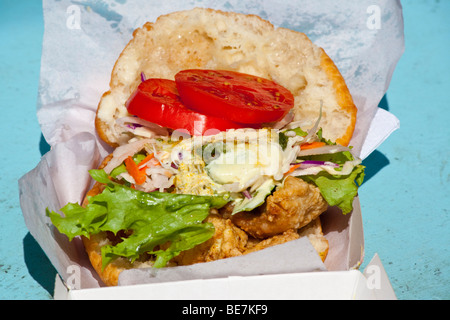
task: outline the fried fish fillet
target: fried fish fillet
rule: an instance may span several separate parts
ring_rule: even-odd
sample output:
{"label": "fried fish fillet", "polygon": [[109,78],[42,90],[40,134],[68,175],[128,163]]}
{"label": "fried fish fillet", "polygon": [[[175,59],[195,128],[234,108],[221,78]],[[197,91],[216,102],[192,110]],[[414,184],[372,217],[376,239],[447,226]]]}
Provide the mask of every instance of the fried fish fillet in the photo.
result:
{"label": "fried fish fillet", "polygon": [[323,199],[319,189],[315,186],[297,178],[289,176],[286,179],[283,186],[278,188],[273,194],[266,199],[266,204],[257,209],[249,212],[241,212],[232,216],[233,223],[255,238],[263,239],[280,234],[291,229],[297,230],[305,226],[322,213],[328,208],[328,203]]}
{"label": "fried fish fillet", "polygon": [[216,214],[210,214],[205,221],[213,224],[215,228],[215,233],[213,237],[207,241],[189,250],[181,252],[179,255],[171,260],[179,265],[188,265],[196,263],[205,262],[242,255],[246,249],[248,237],[246,233],[231,223],[231,221]]}

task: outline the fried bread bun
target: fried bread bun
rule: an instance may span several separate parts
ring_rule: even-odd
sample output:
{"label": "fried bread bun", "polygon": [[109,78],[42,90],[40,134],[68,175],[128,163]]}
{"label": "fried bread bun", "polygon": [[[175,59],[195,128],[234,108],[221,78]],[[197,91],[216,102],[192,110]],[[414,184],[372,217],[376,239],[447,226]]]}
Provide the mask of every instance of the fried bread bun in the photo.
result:
{"label": "fried bread bun", "polygon": [[110,88],[102,97],[98,107],[95,123],[98,134],[105,142],[114,147],[125,143],[133,136],[128,132],[124,132],[115,121],[120,118],[129,116],[125,105],[130,96],[141,82],[141,72],[148,78],[174,79],[175,74],[184,69],[215,69],[230,70],[253,75],[272,80],[288,89],[295,97],[294,117],[293,121],[303,121],[305,130],[311,128],[319,115],[320,106],[323,102],[321,124],[324,138],[345,146],[349,144],[355,127],[357,110],[346,84],[337,67],[323,49],[313,44],[305,34],[283,28],[276,28],[269,22],[257,16],[200,8],[172,13],[159,17],[155,23],[148,22],[142,27],[134,31],[133,37],[121,54],[114,66],[111,77]]}

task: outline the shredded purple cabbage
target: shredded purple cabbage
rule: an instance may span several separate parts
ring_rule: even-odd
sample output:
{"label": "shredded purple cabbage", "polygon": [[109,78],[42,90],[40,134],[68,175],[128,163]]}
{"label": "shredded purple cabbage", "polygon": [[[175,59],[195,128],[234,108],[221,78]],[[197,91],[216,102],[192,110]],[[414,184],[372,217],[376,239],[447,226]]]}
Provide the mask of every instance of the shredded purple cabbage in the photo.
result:
{"label": "shredded purple cabbage", "polygon": [[245,190],[241,193],[248,199],[252,199],[252,197],[249,191],[247,190]]}

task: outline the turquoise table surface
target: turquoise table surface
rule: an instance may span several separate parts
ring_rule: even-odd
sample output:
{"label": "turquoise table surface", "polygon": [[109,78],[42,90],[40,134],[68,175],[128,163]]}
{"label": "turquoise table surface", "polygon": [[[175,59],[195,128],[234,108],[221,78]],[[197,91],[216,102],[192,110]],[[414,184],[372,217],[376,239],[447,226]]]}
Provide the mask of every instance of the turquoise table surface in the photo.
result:
{"label": "turquoise table surface", "polygon": [[[402,2],[405,22],[406,50],[395,71],[389,90],[380,105],[398,117],[402,127],[363,162],[367,167],[367,177],[359,192],[362,208],[365,239],[365,266],[376,252],[380,255],[398,299],[450,299],[450,235],[449,231],[450,177],[450,113],[448,108],[450,87],[450,24],[448,20],[450,13],[450,0],[406,0]],[[0,299],[51,299],[56,272],[25,226],[19,202],[18,179],[37,165],[41,156],[50,149],[41,134],[36,115],[43,28],[42,5],[39,0],[0,0],[0,105],[2,109],[0,142],[1,148],[0,156],[3,173],[0,178]]]}

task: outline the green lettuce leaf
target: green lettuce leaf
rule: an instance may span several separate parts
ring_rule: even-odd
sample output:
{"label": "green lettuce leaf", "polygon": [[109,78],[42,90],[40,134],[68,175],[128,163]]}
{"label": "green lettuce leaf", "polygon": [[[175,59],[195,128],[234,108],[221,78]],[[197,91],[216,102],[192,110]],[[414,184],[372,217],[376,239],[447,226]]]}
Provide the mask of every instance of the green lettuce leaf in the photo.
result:
{"label": "green lettuce leaf", "polygon": [[351,161],[355,160],[351,153],[347,151],[342,151],[344,152],[340,152],[329,154],[319,154],[317,155],[303,156],[298,159],[305,160],[322,161],[326,161],[338,164],[339,165],[344,165],[346,161]]}
{"label": "green lettuce leaf", "polygon": [[245,198],[239,201],[236,201],[232,214],[233,215],[236,213],[244,211],[250,211],[264,203],[267,196],[271,194],[273,189],[275,188],[275,184],[273,180],[269,179],[260,186],[253,194],[251,199]]}
{"label": "green lettuce leaf", "polygon": [[[88,236],[104,231],[109,231],[115,234],[122,230],[132,231],[130,236],[114,246],[102,246],[103,269],[109,262],[120,256],[127,258],[133,261],[144,253],[156,254],[156,261],[153,267],[164,267],[168,261],[180,253],[208,240],[214,235],[214,225],[202,222],[209,214],[211,208],[220,208],[228,202],[227,198],[216,196],[198,196],[157,192],[145,193],[110,181],[107,174],[102,170],[91,170],[90,174],[97,181],[106,184],[105,190],[100,194],[89,198],[89,203],[85,208],[77,204],[70,203],[61,209],[64,217],[53,211],[47,210],[47,214],[57,229],[71,240],[76,236]],[[165,249],[160,249],[163,244]]]}
{"label": "green lettuce leaf", "polygon": [[287,135],[286,136],[286,132],[292,131],[295,132],[296,135],[304,137],[308,135],[308,133],[304,131],[300,128],[294,128],[296,129],[291,129],[279,132],[279,138],[278,142],[284,151],[285,150],[287,146],[288,140],[289,139]]}
{"label": "green lettuce leaf", "polygon": [[358,164],[350,174],[345,176],[335,175],[331,175],[325,171],[315,175],[303,176],[299,177],[307,182],[312,183],[318,187],[322,195],[330,206],[336,206],[341,209],[343,214],[347,214],[353,210],[353,200],[358,192],[358,187],[362,184],[364,177],[364,166]]}

